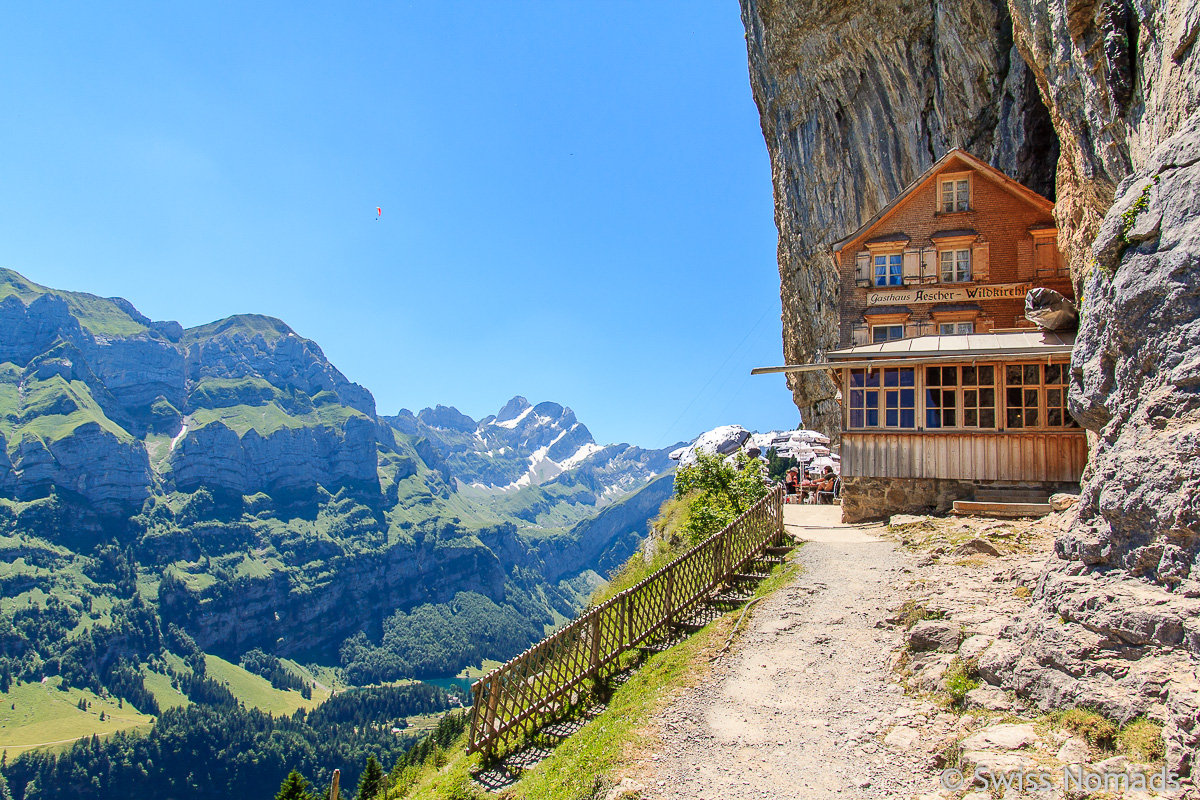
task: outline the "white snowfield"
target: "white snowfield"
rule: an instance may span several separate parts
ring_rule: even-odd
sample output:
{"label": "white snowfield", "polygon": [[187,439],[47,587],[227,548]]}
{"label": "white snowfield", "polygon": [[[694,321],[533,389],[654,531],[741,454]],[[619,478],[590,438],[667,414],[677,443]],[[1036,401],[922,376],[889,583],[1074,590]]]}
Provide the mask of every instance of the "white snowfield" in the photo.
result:
{"label": "white snowfield", "polygon": [[765,457],[768,450],[774,449],[780,457],[793,458],[805,463],[808,467],[830,465],[840,472],[840,457],[832,453],[828,445],[830,441],[828,437],[816,431],[807,430],[773,431],[762,433],[751,433],[737,425],[726,425],[715,428],[700,435],[692,444],[674,451],[668,456],[683,466],[693,466],[698,460],[696,454],[700,452],[723,455],[732,458],[739,450],[746,451],[753,447],[759,449],[759,457]]}

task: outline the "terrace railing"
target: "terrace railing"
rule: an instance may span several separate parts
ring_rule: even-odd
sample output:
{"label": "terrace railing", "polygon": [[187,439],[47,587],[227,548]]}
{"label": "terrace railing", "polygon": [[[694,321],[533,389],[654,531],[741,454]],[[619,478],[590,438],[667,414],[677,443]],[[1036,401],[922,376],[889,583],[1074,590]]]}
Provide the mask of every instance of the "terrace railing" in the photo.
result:
{"label": "terrace railing", "polygon": [[584,682],[597,678],[624,653],[668,630],[671,623],[686,618],[699,604],[783,535],[782,487],[776,488],[722,530],[631,588],[590,609],[570,623],[473,684],[473,707],[468,752],[486,751],[490,755],[559,717],[565,707],[581,700]]}

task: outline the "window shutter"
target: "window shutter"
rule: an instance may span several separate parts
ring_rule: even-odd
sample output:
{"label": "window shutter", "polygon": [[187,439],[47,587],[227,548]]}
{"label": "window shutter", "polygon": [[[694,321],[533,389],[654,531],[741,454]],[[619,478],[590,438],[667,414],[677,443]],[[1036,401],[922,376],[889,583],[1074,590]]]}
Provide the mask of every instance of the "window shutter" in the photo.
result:
{"label": "window shutter", "polygon": [[922,335],[921,327],[920,323],[912,323],[910,322],[904,326],[905,338],[913,338]]}
{"label": "window shutter", "polygon": [[936,248],[925,248],[920,251],[921,267],[921,283],[936,283],[938,279],[938,254]]}
{"label": "window shutter", "polygon": [[1032,237],[1026,236],[1018,241],[1017,254],[1017,279],[1023,281],[1032,280],[1034,276],[1035,264],[1035,260],[1034,243]]}
{"label": "window shutter", "polygon": [[851,338],[852,346],[864,345],[869,343],[868,335],[869,337],[868,327],[866,323],[859,323],[851,326]]}
{"label": "window shutter", "polygon": [[871,268],[871,255],[869,251],[863,251],[856,254],[855,271],[855,279],[857,287],[868,287],[870,284]]}
{"label": "window shutter", "polygon": [[977,317],[975,320],[975,329],[977,333],[983,333],[992,331],[994,327],[994,321],[992,318],[984,317]]}
{"label": "window shutter", "polygon": [[978,282],[985,282],[990,281],[989,244],[986,242],[974,244],[972,247],[972,262],[971,266],[972,272],[972,280]]}
{"label": "window shutter", "polygon": [[919,282],[921,277],[921,254],[919,250],[915,249],[904,250],[902,261],[902,267],[903,283],[907,285]]}

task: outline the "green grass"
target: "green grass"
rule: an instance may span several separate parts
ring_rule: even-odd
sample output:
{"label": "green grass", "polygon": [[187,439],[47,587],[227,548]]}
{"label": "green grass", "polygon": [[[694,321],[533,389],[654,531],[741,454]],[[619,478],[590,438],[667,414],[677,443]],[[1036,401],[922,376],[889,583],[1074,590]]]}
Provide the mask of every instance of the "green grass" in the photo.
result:
{"label": "green grass", "polygon": [[300,708],[311,708],[328,698],[330,692],[315,688],[311,700],[305,700],[297,690],[277,690],[264,678],[209,653],[206,657],[206,669],[209,676],[226,686],[234,696],[246,704],[278,715],[290,715]]}
{"label": "green grass", "polygon": [[251,430],[265,436],[284,428],[303,428],[318,425],[339,429],[350,417],[357,416],[366,419],[365,415],[354,409],[339,405],[326,405],[318,407],[310,413],[299,415],[290,414],[273,401],[262,405],[237,405],[220,408],[201,408],[191,414],[189,427],[194,430],[216,422],[220,422],[235,431],[240,438]]}
{"label": "green grass", "polygon": [[[40,747],[65,748],[75,739],[93,735],[107,735],[121,730],[149,729],[153,718],[140,713],[128,703],[118,704],[117,699],[103,699],[89,691],[73,688],[65,692],[58,690],[61,678],[53,677],[42,683],[15,683],[7,694],[0,694],[0,749],[7,750],[10,758],[23,751]],[[76,705],[82,697],[91,704],[87,711],[80,710]],[[98,719],[102,710],[106,720]]]}
{"label": "green grass", "polygon": [[143,684],[154,696],[161,710],[176,707],[190,705],[189,699],[171,685],[171,680],[168,676],[143,668]]}
{"label": "green grass", "polygon": [[1116,737],[1117,750],[1137,761],[1144,763],[1152,763],[1161,760],[1166,752],[1163,737],[1163,725],[1144,718],[1138,718],[1123,727]]}
{"label": "green grass", "polygon": [[229,336],[239,334],[251,338],[261,335],[268,343],[294,332],[282,321],[273,317],[256,314],[238,314],[201,326],[185,329],[182,342],[186,346],[201,340],[223,335]]}
{"label": "green grass", "polygon": [[132,336],[149,330],[111,300],[86,293],[55,290],[34,283],[12,270],[0,268],[0,300],[13,294],[27,304],[45,294],[55,295],[65,300],[71,312],[85,329],[94,334],[108,336]]}

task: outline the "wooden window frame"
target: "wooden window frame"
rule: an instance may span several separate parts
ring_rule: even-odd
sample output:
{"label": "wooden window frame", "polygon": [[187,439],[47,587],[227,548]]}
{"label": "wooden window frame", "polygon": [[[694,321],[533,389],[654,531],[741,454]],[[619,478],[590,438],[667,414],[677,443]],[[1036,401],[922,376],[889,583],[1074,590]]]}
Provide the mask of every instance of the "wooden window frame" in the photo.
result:
{"label": "wooden window frame", "polygon": [[[902,248],[894,249],[874,249],[870,251],[870,270],[868,278],[870,288],[899,288],[904,286],[904,261]],[[885,280],[890,282],[877,283],[876,260],[881,258],[885,260]],[[897,283],[891,283],[893,265],[896,269]]]}
{"label": "wooden window frame", "polygon": [[[968,172],[946,173],[939,175],[937,179],[937,214],[942,215],[967,213],[974,210],[974,188],[973,172]],[[966,181],[967,185],[966,208],[959,208],[958,187],[959,181]],[[950,211],[945,209],[945,192],[947,183],[953,184],[953,207]]]}
{"label": "wooden window frame", "polygon": [[[1081,426],[1071,417],[1067,404],[1067,396],[1069,392],[1069,363],[1038,361],[1014,361],[1003,363],[1001,373],[997,376],[1003,408],[1003,430],[1020,432],[1029,431],[1039,432],[1079,430]],[[1036,400],[1036,423],[1031,425],[1023,423],[1015,427],[1009,423],[1010,391],[1021,392],[1021,407],[1026,413],[1035,407],[1025,404],[1031,392]],[[1052,407],[1062,412],[1063,424],[1053,425],[1049,423],[1049,414],[1051,407],[1047,399],[1052,392],[1059,393],[1060,403]],[[1010,368],[1021,368],[1022,384],[1009,385],[1008,378]],[[1055,370],[1062,378],[1060,383],[1046,383],[1050,370]],[[1030,369],[1037,369],[1037,383],[1024,382]]]}
{"label": "wooden window frame", "polygon": [[[938,275],[940,284],[966,284],[975,282],[973,265],[974,259],[972,247],[961,245],[945,245],[938,248],[938,260],[939,266]],[[958,280],[958,262],[961,254],[966,254],[966,279]],[[951,256],[953,267],[950,273],[953,277],[947,281],[944,260],[947,255]]]}
{"label": "wooden window frame", "polygon": [[[873,344],[891,341],[897,341],[906,338],[905,333],[906,325],[902,322],[877,322],[869,324],[869,342]],[[900,337],[889,337],[878,341],[875,337],[875,330],[884,328],[900,328]]]}
{"label": "wooden window frame", "polygon": [[[1079,424],[1070,416],[1066,398],[1069,390],[1069,362],[1038,360],[990,361],[982,364],[930,365],[903,366],[903,360],[897,358],[895,367],[878,364],[869,370],[862,368],[844,368],[842,379],[844,402],[843,430],[849,433],[928,432],[956,434],[975,433],[1043,433],[1081,431]],[[1009,367],[1037,367],[1039,385],[1021,385],[1020,390],[1036,390],[1038,425],[1014,427],[1008,425],[1008,394],[1007,371]],[[954,405],[955,425],[929,426],[928,389],[946,391],[942,387],[929,385],[927,369],[935,366],[941,368],[952,367],[956,369],[957,382],[954,388]],[[911,387],[886,386],[885,370],[910,369],[914,371],[914,427],[887,426],[888,391]],[[964,385],[964,369],[992,367],[993,378],[991,383]],[[989,408],[994,411],[994,425],[965,425],[967,412],[972,409],[978,411]],[[1065,424],[1069,419],[1070,424],[1052,425],[1047,423],[1049,409],[1048,396],[1057,391]],[[994,391],[994,402],[990,405],[977,403],[971,406],[966,405],[966,391]],[[851,426],[853,411],[863,409],[863,426]],[[864,406],[854,408],[852,392],[862,389]],[[1062,383],[1047,383],[1048,367],[1061,376]],[[854,373],[863,373],[865,382],[874,384],[854,387]],[[875,413],[876,425],[867,425],[868,409]],[[865,405],[868,391],[874,395],[874,405]]]}

